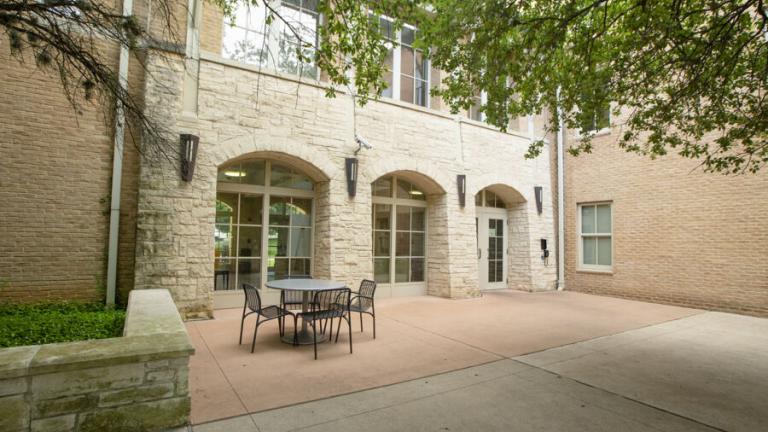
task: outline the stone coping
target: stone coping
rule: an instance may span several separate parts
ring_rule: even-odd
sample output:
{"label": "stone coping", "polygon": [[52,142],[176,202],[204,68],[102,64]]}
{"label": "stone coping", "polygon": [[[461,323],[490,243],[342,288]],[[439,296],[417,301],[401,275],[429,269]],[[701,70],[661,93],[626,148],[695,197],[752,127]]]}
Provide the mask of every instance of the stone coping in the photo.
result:
{"label": "stone coping", "polygon": [[163,289],[131,290],[127,311],[123,337],[5,348],[0,349],[0,379],[112,365],[142,361],[148,361],[184,357],[194,354],[194,350],[180,316],[168,290]]}

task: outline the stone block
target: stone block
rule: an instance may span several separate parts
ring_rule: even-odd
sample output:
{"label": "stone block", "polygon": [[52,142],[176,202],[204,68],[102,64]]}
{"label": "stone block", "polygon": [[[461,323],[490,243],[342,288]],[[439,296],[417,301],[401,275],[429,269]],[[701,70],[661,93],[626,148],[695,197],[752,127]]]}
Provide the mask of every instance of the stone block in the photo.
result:
{"label": "stone block", "polygon": [[34,400],[32,406],[33,418],[41,418],[57,416],[65,414],[86,411],[96,407],[98,400],[95,394],[89,395],[77,395],[61,397],[50,399]]}
{"label": "stone block", "polygon": [[25,377],[18,377],[20,378],[15,378],[0,380],[0,396],[4,396],[17,394],[24,393],[27,388],[27,381]]}
{"label": "stone block", "polygon": [[29,408],[23,396],[18,395],[16,396],[9,396],[0,398],[0,431],[14,431],[28,428],[30,420]]}
{"label": "stone block", "polygon": [[144,376],[144,368],[142,363],[130,363],[100,368],[95,368],[40,375],[32,377],[31,391],[38,397],[42,398],[80,394],[91,392],[116,389],[138,385],[142,383]]}
{"label": "stone block", "polygon": [[141,402],[161,399],[173,396],[174,392],[174,387],[173,383],[164,383],[160,384],[148,385],[107,392],[102,393],[99,398],[99,406],[103,407],[123,405],[128,403]]}
{"label": "stone block", "polygon": [[81,414],[79,418],[78,431],[83,432],[99,432],[108,431],[112,432],[162,430],[187,425],[190,408],[190,399],[186,396],[149,402],[133,404],[114,408],[104,409],[85,414]]}
{"label": "stone block", "polygon": [[70,432],[74,430],[76,421],[76,417],[75,413],[70,415],[66,415],[41,419],[36,419],[31,422],[31,432]]}

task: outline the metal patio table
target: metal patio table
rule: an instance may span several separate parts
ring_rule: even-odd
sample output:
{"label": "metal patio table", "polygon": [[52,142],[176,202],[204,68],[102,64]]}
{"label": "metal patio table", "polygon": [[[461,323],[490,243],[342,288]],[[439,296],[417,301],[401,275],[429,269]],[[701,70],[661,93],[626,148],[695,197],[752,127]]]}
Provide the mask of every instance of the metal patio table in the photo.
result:
{"label": "metal patio table", "polygon": [[[314,295],[314,292],[322,290],[345,288],[345,283],[331,280],[313,279],[280,279],[266,282],[265,286],[272,289],[295,291],[302,291],[302,312],[310,312],[310,302]],[[308,322],[302,319],[301,329],[298,333],[298,343],[302,345],[313,344],[313,333],[308,330]],[[286,332],[281,340],[286,343],[294,343],[293,333]],[[327,340],[328,336],[324,334],[317,334],[318,342]]]}

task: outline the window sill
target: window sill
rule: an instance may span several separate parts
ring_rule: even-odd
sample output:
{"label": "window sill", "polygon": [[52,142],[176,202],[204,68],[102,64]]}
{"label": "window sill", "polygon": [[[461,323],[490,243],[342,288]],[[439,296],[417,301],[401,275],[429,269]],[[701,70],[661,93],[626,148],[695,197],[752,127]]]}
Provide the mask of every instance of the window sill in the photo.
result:
{"label": "window sill", "polygon": [[573,136],[577,139],[588,138],[593,138],[610,135],[613,129],[609,126],[610,127],[603,128],[599,130],[585,133],[581,133],[580,131],[575,131]]}
{"label": "window sill", "polygon": [[591,274],[608,275],[612,276],[614,273],[613,269],[607,269],[603,270],[599,269],[593,269],[579,268],[575,271],[578,273]]}

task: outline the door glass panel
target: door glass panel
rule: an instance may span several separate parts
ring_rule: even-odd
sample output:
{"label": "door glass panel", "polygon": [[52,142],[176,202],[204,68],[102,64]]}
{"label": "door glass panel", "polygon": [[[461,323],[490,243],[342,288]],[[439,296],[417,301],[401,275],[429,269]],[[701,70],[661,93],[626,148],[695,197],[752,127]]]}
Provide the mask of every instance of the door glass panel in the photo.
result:
{"label": "door glass panel", "polygon": [[411,258],[411,265],[410,282],[424,282],[424,258]]}
{"label": "door glass panel", "polygon": [[381,283],[389,283],[390,279],[390,258],[374,258],[374,278],[376,282]]}
{"label": "door glass panel", "polygon": [[391,206],[389,205],[376,204],[374,207],[374,229],[379,230],[390,230],[390,224]]}
{"label": "door glass panel", "polygon": [[239,257],[261,257],[261,227],[240,226],[239,231]]}
{"label": "door glass panel", "polygon": [[583,206],[581,209],[581,225],[582,233],[586,234],[595,233],[595,206]]}
{"label": "door glass panel", "polygon": [[596,264],[596,238],[583,238],[583,263],[588,265],[592,265]]}
{"label": "door glass panel", "polygon": [[244,283],[248,283],[257,287],[259,287],[261,283],[260,265],[261,261],[260,259],[238,259],[238,282],[241,286]]}
{"label": "door glass panel", "polygon": [[597,226],[596,228],[598,233],[611,233],[611,209],[610,205],[598,205],[597,208]]}
{"label": "door glass panel", "polygon": [[311,257],[311,230],[308,228],[291,228],[291,242],[290,257]]}
{"label": "door glass panel", "polygon": [[412,231],[425,231],[425,218],[426,208],[416,207],[412,207],[411,227]]}
{"label": "door glass panel", "polygon": [[300,259],[292,258],[290,261],[290,277],[296,277],[298,276],[309,277],[311,273],[310,270],[310,259]]}
{"label": "door glass panel", "polygon": [[397,230],[409,230],[411,225],[410,222],[410,207],[404,206],[396,206],[396,216]]}
{"label": "door glass panel", "polygon": [[409,276],[409,264],[410,258],[397,258],[395,261],[395,282],[408,282]]}
{"label": "door glass panel", "polygon": [[425,247],[425,237],[423,233],[419,233],[413,232],[415,233],[411,233],[411,248],[410,255],[415,257],[424,256],[425,254],[424,245]]}
{"label": "door glass panel", "polygon": [[396,235],[395,242],[396,256],[410,256],[410,232],[397,232]]}
{"label": "door glass panel", "polygon": [[262,224],[263,202],[263,196],[249,195],[242,194],[240,200],[240,224],[260,225]]}
{"label": "door glass panel", "polygon": [[374,234],[374,256],[389,256],[390,252],[390,231],[376,231]]}
{"label": "door glass panel", "polygon": [[488,260],[492,260],[496,259],[496,238],[493,236],[489,235],[488,242]]}
{"label": "door glass panel", "polygon": [[288,228],[281,228],[269,227],[268,250],[268,257],[284,257],[288,256]]}
{"label": "door glass panel", "polygon": [[289,260],[286,258],[271,258],[269,263],[268,270],[268,280],[284,279],[288,278],[289,274]]}
{"label": "door glass panel", "polygon": [[215,227],[214,243],[215,249],[215,257],[233,257],[234,248],[233,231],[232,233],[233,226],[221,224],[217,224]]}
{"label": "door glass panel", "polygon": [[611,238],[599,238],[597,246],[598,253],[597,260],[597,265],[603,265],[610,266],[612,263],[612,251]]}
{"label": "door glass panel", "polygon": [[234,271],[234,267],[235,259],[215,259],[214,266],[214,290],[229,290],[236,289],[236,283]]}
{"label": "door glass panel", "polygon": [[311,226],[312,216],[312,199],[305,199],[293,198],[290,208],[291,218],[291,226],[302,226],[307,227]]}
{"label": "door glass panel", "polygon": [[217,193],[216,208],[216,223],[232,224],[237,222],[238,195],[234,193],[222,193]]}

